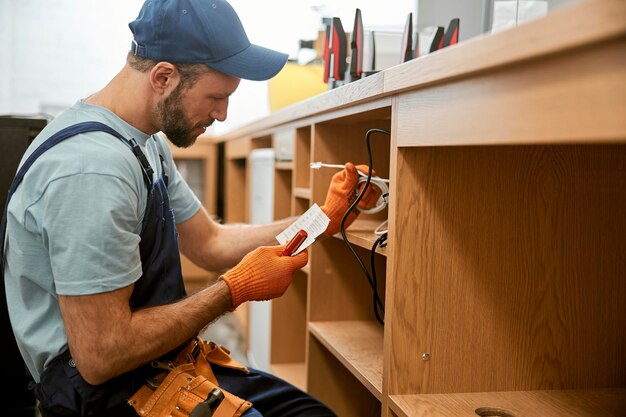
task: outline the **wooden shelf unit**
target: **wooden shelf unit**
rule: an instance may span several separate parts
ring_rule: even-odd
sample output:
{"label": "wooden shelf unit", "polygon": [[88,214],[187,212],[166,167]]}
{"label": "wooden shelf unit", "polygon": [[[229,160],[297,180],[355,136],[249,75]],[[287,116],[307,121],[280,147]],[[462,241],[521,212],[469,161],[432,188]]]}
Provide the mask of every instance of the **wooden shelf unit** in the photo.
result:
{"label": "wooden shelf unit", "polygon": [[[170,144],[170,148],[175,162],[179,170],[186,180],[209,213],[213,218],[217,218],[218,152],[218,144],[209,138],[201,138],[190,148],[179,148]],[[189,294],[193,293],[204,288],[215,280],[218,276],[216,272],[209,272],[197,266],[181,254],[181,266],[186,289]],[[191,172],[188,168],[194,168],[195,172]]]}
{"label": "wooden shelf unit", "polygon": [[[272,357],[277,374],[286,366],[288,378],[328,404],[340,416],[499,417],[554,416],[626,416],[626,279],[626,55],[626,3],[622,0],[582,0],[539,19],[497,34],[486,35],[397,66],[288,107],[220,138],[227,145],[258,141],[266,145],[276,132],[294,131],[294,162],[277,166],[277,217],[303,213],[312,203],[323,204],[335,168],[310,169],[311,161],[335,164],[367,162],[364,135],[374,127],[391,133],[372,135],[373,165],[377,175],[390,179],[389,207],[381,213],[361,216],[347,231],[349,241],[368,269],[375,228],[388,218],[389,244],[373,255],[379,293],[385,310],[384,327],[375,320],[372,290],[362,270],[340,237],[320,239],[310,249],[310,262],[284,297],[274,302]],[[225,191],[239,204],[227,218],[240,218],[242,181],[235,181]],[[297,341],[291,358],[281,348],[294,337]],[[245,163],[234,168],[239,178],[245,178]]]}

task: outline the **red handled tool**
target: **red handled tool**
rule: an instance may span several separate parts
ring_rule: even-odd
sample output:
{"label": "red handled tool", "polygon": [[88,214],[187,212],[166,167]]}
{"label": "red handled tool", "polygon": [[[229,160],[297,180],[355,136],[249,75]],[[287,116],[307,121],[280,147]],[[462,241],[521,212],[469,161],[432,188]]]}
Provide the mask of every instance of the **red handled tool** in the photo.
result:
{"label": "red handled tool", "polygon": [[305,241],[308,236],[307,232],[304,230],[299,230],[288,243],[286,247],[281,254],[284,256],[291,256],[301,245]]}
{"label": "red handled tool", "polygon": [[443,45],[444,29],[442,26],[438,26],[436,29],[430,48],[431,53],[436,51],[442,48]]}
{"label": "red handled tool", "polygon": [[459,43],[458,42],[460,20],[459,18],[455,18],[450,21],[448,28],[445,33],[441,47],[445,47]]}

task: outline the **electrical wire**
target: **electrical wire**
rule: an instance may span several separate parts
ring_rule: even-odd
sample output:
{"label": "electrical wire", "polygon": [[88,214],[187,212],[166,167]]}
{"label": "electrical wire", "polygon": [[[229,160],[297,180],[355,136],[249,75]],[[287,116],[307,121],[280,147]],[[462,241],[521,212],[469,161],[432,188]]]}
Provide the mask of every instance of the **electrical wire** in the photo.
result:
{"label": "electrical wire", "polygon": [[[320,161],[316,161],[318,162],[311,162],[310,164],[310,168],[318,170],[323,167],[333,168],[340,169],[344,169],[345,165],[324,163]],[[382,182],[389,183],[390,179],[385,179],[378,177],[374,177],[372,178]],[[356,172],[362,177],[366,178],[367,176],[368,175],[360,171]]]}
{"label": "electrical wire", "polygon": [[[374,289],[373,294],[373,308],[377,319],[382,316],[379,321],[382,324],[384,324],[384,310],[382,306],[378,292],[375,263],[375,252],[377,246],[381,247],[385,247],[388,234],[389,233],[385,232],[377,238],[374,243],[371,249],[370,256],[370,264],[372,283]],[[377,310],[380,308],[380,312]]]}
{"label": "electrical wire", "polygon": [[382,235],[387,233],[387,230],[382,230],[380,229],[386,226],[387,226],[388,221],[387,219],[378,225],[374,231],[374,234],[377,235]]}
{"label": "electrical wire", "polygon": [[[370,138],[373,133],[378,133],[390,135],[390,132],[382,129],[371,129],[366,132],[365,139],[368,158],[368,172],[365,184],[356,198],[345,213],[340,224],[340,229],[344,242],[352,254],[363,271],[365,276],[369,283],[373,292],[373,296],[374,314],[377,320],[380,324],[384,324],[384,307],[377,288],[375,278],[375,270],[372,276],[367,268],[351,244],[348,240],[345,229],[345,223],[349,215],[356,207],[368,189],[372,176],[372,153],[370,143]],[[383,241],[383,235],[376,240],[375,245],[377,245]],[[375,246],[374,246],[370,255],[372,256],[375,251]]]}

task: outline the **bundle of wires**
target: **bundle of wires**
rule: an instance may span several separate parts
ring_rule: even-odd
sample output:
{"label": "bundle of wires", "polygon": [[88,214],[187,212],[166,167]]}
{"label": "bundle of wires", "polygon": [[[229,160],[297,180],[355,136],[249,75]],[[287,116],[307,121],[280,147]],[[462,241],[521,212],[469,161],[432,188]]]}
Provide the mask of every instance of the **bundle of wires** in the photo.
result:
{"label": "bundle of wires", "polygon": [[384,324],[384,307],[378,292],[375,268],[375,252],[377,246],[385,247],[387,238],[387,232],[385,232],[378,237],[374,243],[370,255],[370,262],[371,274],[347,238],[345,228],[345,222],[351,212],[355,209],[367,190],[370,184],[372,175],[372,153],[370,143],[370,138],[373,133],[378,133],[390,135],[390,132],[382,129],[371,129],[366,132],[365,139],[368,158],[368,174],[363,187],[344,215],[340,225],[340,229],[344,242],[357,261],[364,273],[372,290],[373,296],[372,298],[374,314],[377,320],[380,324]]}

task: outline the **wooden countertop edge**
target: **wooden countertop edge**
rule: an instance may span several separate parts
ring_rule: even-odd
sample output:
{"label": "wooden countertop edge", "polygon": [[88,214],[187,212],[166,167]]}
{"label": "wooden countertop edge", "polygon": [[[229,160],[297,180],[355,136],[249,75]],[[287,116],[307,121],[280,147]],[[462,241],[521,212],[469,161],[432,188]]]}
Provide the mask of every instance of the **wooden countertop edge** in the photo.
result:
{"label": "wooden countertop edge", "polygon": [[415,90],[507,66],[613,39],[626,34],[626,3],[622,0],[583,0],[554,11],[547,16],[499,33],[481,35],[457,45],[385,70],[361,80],[356,81],[283,108],[261,119],[254,121],[223,135],[209,138],[213,142],[221,142],[248,136],[290,122],[329,112],[405,91]]}

